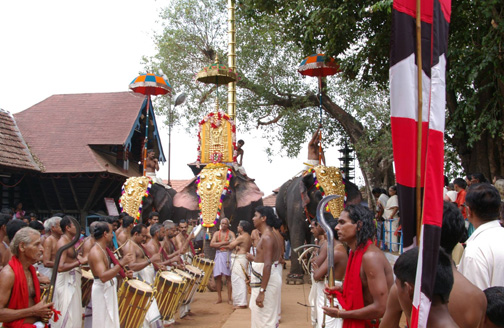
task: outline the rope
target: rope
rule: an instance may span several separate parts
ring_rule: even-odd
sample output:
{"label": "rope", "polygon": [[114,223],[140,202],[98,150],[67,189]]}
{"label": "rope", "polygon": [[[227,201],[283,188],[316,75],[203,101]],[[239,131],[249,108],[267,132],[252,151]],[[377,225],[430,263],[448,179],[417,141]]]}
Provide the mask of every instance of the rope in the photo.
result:
{"label": "rope", "polygon": [[23,175],[18,182],[13,185],[8,185],[4,183],[1,180],[0,183],[1,185],[7,188],[11,188],[15,187],[20,184],[26,175],[27,174],[23,174]]}

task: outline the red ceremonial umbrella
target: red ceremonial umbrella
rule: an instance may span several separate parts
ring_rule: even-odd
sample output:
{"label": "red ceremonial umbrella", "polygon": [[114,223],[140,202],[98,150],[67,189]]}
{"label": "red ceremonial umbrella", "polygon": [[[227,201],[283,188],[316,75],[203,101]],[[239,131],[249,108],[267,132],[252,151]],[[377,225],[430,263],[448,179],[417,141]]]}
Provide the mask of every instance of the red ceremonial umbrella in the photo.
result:
{"label": "red ceremonial umbrella", "polygon": [[137,77],[130,83],[129,88],[135,92],[143,94],[146,96],[147,103],[146,108],[146,126],[145,133],[144,148],[143,175],[146,175],[147,144],[148,142],[148,131],[150,104],[151,101],[150,96],[170,94],[172,89],[170,85],[163,77],[153,74],[142,74]]}

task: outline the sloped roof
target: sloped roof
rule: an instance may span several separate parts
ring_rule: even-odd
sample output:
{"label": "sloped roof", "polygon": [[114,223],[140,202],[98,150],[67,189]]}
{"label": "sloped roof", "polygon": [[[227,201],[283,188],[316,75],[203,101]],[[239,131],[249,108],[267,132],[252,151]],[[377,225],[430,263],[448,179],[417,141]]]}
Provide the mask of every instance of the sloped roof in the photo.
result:
{"label": "sloped roof", "polygon": [[35,161],[22,136],[14,119],[10,113],[1,109],[0,110],[0,166],[3,166],[15,169],[39,171],[41,170]]}
{"label": "sloped roof", "polygon": [[276,201],[277,193],[273,193],[273,194],[267,196],[263,198],[263,204],[264,206],[268,206],[275,207],[276,205]]}
{"label": "sloped roof", "polygon": [[14,115],[22,134],[31,150],[40,160],[44,166],[46,173],[102,172],[111,170],[89,145],[121,145],[126,142],[138,116],[145,97],[131,92],[117,92],[115,93],[95,93],[54,95],[27,109]]}
{"label": "sloped roof", "polygon": [[[175,180],[171,179],[171,185],[173,189],[177,192],[180,192],[195,179],[193,178],[185,180]],[[163,183],[167,184],[168,182],[168,180],[163,180]]]}

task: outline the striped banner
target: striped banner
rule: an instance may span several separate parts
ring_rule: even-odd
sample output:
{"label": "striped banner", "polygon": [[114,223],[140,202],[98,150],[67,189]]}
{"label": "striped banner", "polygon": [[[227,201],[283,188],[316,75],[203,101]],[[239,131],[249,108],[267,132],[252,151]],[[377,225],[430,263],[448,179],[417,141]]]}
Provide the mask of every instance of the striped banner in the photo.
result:
{"label": "striped banner", "polygon": [[391,124],[394,156],[404,248],[408,249],[416,245],[417,230],[416,207],[422,204],[416,204],[417,144],[421,142],[421,186],[423,197],[423,216],[418,265],[411,323],[411,327],[426,327],[434,283],[441,229],[443,206],[444,129],[445,121],[445,81],[446,55],[451,7],[451,0],[421,0],[421,45],[422,67],[422,141],[417,140],[418,105],[418,75],[416,55],[416,0],[394,0],[391,46],[390,88],[391,92]]}

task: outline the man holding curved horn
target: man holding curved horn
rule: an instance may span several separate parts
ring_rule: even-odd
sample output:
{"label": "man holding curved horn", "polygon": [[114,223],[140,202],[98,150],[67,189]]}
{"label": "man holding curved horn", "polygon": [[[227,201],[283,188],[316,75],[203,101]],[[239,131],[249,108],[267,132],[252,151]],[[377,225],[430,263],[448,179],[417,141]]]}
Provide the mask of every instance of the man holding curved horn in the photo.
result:
{"label": "man holding curved horn", "polygon": [[[87,264],[87,259],[80,256],[73,246],[63,252],[61,256],[58,268],[58,275],[55,287],[55,309],[61,312],[61,318],[56,322],[51,322],[51,327],[57,328],[61,327],[68,328],[82,328],[82,304],[81,277],[80,264]],[[60,222],[60,226],[63,233],[57,243],[57,248],[60,248],[72,241],[76,234],[80,233],[72,221],[72,216],[64,216]]]}
{"label": "man holding curved horn", "polygon": [[40,290],[39,281],[33,264],[37,263],[41,259],[43,250],[40,239],[40,233],[30,227],[25,227],[18,231],[11,242],[10,249],[13,255],[7,266],[0,273],[0,322],[3,322],[3,327],[10,328],[10,327],[29,328],[35,327],[40,328],[44,327],[41,319],[48,320],[52,315],[52,303],[45,304],[45,302],[40,300]]}

